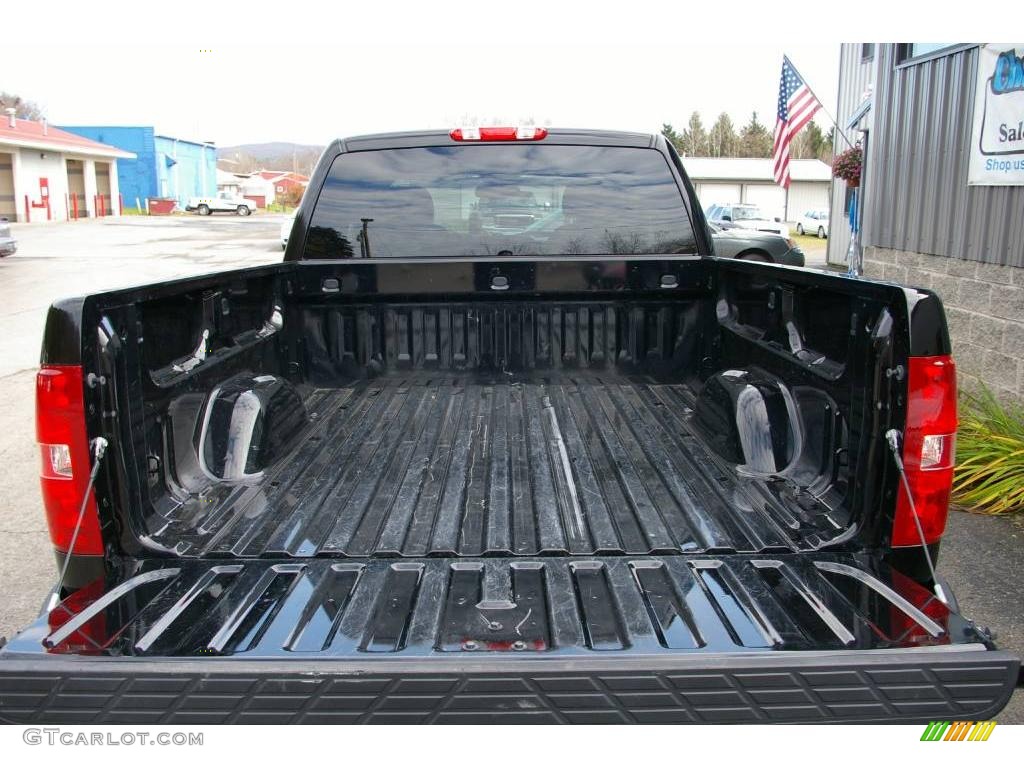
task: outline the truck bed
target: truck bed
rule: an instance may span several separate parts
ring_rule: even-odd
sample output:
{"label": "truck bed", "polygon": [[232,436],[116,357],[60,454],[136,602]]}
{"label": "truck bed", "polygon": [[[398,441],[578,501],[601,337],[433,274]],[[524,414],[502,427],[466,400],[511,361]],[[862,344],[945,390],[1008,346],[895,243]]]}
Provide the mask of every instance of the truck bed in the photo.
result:
{"label": "truck bed", "polygon": [[313,424],[293,452],[253,485],[242,486],[169,510],[165,525],[153,531],[153,540],[184,555],[252,557],[257,556],[409,557],[609,555],[803,551],[842,531],[823,504],[784,504],[771,484],[739,477],[708,450],[688,421],[691,394],[685,386],[657,381],[647,376],[576,374],[506,375],[501,378],[439,374],[396,375],[354,382],[345,387],[313,390],[305,403]]}
{"label": "truck bed", "polygon": [[[367,137],[328,147],[306,194],[283,263],[65,300],[49,310],[39,382],[44,499],[63,578],[42,615],[0,650],[0,721],[20,722],[882,722],[990,719],[1006,703],[1018,679],[1019,661],[933,590],[923,547],[908,536],[890,438],[906,432],[904,455],[923,458],[926,421],[944,436],[955,392],[942,304],[928,292],[805,270],[710,258],[711,242],[683,168],[662,137],[553,130],[549,143],[463,148],[446,132]],[[480,221],[481,203],[521,184],[538,185],[537,226],[520,235]],[[929,490],[929,520],[941,529],[944,500]],[[942,419],[926,420],[918,410],[941,402]]]}

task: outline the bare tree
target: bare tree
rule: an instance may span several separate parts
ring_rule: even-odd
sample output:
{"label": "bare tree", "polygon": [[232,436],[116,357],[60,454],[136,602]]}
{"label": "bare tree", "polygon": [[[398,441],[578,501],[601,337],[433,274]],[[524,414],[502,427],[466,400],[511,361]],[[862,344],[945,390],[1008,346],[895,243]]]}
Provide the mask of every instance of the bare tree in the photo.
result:
{"label": "bare tree", "polygon": [[831,142],[831,134],[825,134],[815,122],[811,121],[793,138],[790,149],[791,155],[794,159],[817,159],[830,164],[832,159]]}
{"label": "bare tree", "polygon": [[738,141],[731,118],[723,111],[716,120],[709,133],[708,142],[708,155],[712,157],[732,157],[737,155]]}
{"label": "bare tree", "polygon": [[699,112],[695,111],[691,114],[687,128],[683,131],[682,140],[686,156],[700,157],[708,155],[708,135],[703,125]]}
{"label": "bare tree", "polygon": [[19,95],[0,90],[0,110],[5,110],[12,107],[16,110],[16,116],[21,119],[37,121],[44,119],[45,115],[42,109],[34,102],[25,99]]}

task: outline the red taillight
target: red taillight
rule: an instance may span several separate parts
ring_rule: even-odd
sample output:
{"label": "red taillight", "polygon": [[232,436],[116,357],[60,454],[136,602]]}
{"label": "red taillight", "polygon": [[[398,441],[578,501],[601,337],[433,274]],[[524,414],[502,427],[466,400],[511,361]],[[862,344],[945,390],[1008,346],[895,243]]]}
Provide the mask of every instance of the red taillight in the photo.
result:
{"label": "red taillight", "polygon": [[[42,368],[37,375],[36,398],[36,425],[42,460],[41,475],[42,497],[53,544],[61,552],[68,552],[88,483],[91,468],[89,448],[85,422],[83,373],[80,366],[53,365]],[[103,555],[103,548],[95,497],[90,497],[72,554]]]}
{"label": "red taillight", "polygon": [[[955,461],[955,439],[957,427],[957,397],[955,364],[949,356],[909,357],[907,392],[907,416],[903,442],[903,463],[926,542],[930,544],[940,540],[945,530]],[[903,483],[900,483],[894,522],[892,543],[895,547],[920,545],[921,541]]]}
{"label": "red taillight", "polygon": [[528,126],[526,127],[474,127],[456,128],[450,131],[450,137],[456,141],[536,141],[544,139],[548,134],[547,128]]}

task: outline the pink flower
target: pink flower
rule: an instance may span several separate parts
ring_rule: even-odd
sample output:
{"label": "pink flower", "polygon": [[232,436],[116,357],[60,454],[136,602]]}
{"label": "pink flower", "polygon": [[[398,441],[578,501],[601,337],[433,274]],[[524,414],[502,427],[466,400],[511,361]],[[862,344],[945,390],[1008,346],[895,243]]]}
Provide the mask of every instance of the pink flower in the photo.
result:
{"label": "pink flower", "polygon": [[834,177],[842,179],[850,183],[859,183],[862,168],[863,158],[862,150],[860,146],[856,146],[837,155],[833,162],[832,168]]}

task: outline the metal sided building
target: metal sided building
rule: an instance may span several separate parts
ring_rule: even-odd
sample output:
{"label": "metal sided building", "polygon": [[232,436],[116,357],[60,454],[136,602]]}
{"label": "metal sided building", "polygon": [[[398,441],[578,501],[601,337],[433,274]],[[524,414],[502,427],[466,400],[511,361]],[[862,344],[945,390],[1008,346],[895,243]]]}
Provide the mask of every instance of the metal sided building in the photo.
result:
{"label": "metal sided building", "polygon": [[807,211],[828,208],[831,171],[828,165],[816,159],[793,160],[790,164],[791,182],[788,192],[773,181],[773,160],[758,158],[713,158],[685,157],[683,163],[694,185],[702,208],[715,204],[748,203],[757,205],[768,215],[786,221],[796,221]]}
{"label": "metal sided building", "polygon": [[119,164],[119,182],[126,207],[144,206],[149,197],[174,198],[180,207],[184,207],[189,197],[201,196],[211,197],[216,195],[216,151],[213,143],[190,141],[157,134],[152,126],[67,126],[67,131],[130,151],[136,155],[135,161]]}
{"label": "metal sided building", "polygon": [[[1024,45],[908,44],[843,44],[840,65],[838,122],[851,140],[861,142],[865,157],[858,196],[865,276],[934,289],[944,302],[962,384],[968,389],[982,382],[1004,399],[1024,399],[1024,137],[1011,131],[1024,119],[1024,91],[1012,83],[1024,86]],[[851,193],[838,178],[833,189],[828,260],[835,264],[845,263],[850,229],[846,212]],[[837,136],[835,152],[846,149],[845,143]],[[989,114],[1001,114],[1002,120],[988,120]]]}

